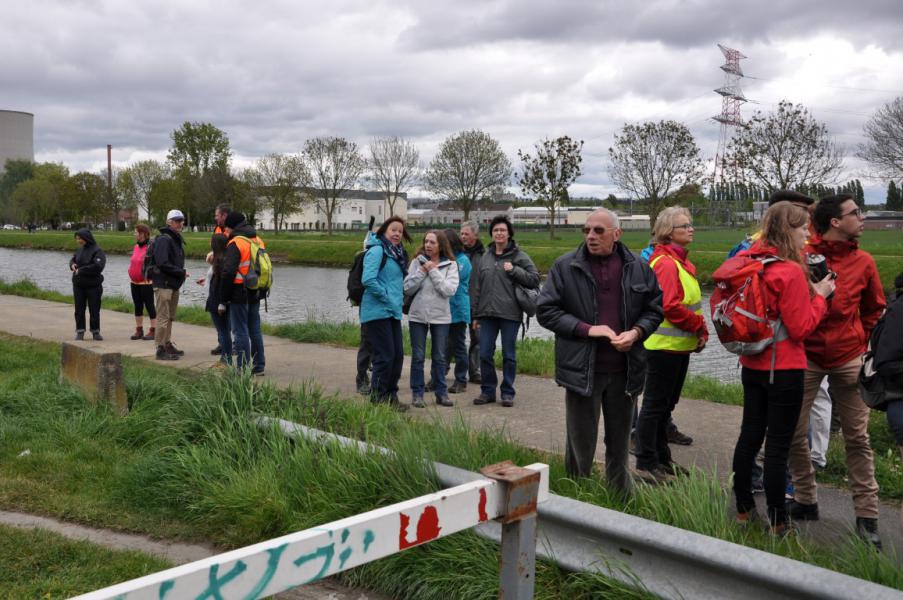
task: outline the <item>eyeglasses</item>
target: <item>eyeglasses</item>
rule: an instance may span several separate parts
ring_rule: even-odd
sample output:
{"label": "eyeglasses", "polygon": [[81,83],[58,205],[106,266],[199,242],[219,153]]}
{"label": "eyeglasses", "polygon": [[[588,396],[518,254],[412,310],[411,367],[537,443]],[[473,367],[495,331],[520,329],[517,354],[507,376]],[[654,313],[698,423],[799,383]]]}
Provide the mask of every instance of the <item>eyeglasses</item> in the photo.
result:
{"label": "eyeglasses", "polygon": [[589,235],[590,233],[594,233],[599,236],[604,235],[606,231],[606,227],[584,227],[582,230],[584,235]]}
{"label": "eyeglasses", "polygon": [[862,208],[856,208],[846,213],[841,214],[839,218],[843,218],[847,216],[854,215],[858,218],[862,218],[863,214]]}
{"label": "eyeglasses", "polygon": [[682,229],[687,230],[692,229],[694,228],[692,224],[691,223],[687,223],[685,224],[677,225],[672,228],[675,229]]}

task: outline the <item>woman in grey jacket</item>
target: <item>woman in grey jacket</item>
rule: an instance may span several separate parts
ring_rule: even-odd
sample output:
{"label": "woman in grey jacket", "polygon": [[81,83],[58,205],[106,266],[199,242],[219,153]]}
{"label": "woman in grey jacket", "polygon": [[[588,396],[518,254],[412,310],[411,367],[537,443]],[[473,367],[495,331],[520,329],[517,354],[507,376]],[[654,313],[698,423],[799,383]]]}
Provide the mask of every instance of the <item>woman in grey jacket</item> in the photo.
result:
{"label": "woman in grey jacket", "polygon": [[515,245],[513,226],[506,216],[499,215],[490,222],[490,233],[493,241],[474,268],[473,276],[476,280],[474,290],[476,297],[476,319],[480,334],[481,394],[473,401],[476,406],[495,402],[497,379],[494,362],[494,356],[497,336],[501,333],[503,361],[503,380],[500,387],[502,406],[509,407],[513,406],[515,394],[514,383],[516,372],[516,340],[523,314],[517,299],[515,288],[516,284],[528,289],[537,289],[541,283],[537,268],[528,255]]}
{"label": "woman in grey jacket", "polygon": [[458,267],[448,241],[443,232],[431,229],[424,237],[423,244],[411,262],[404,283],[405,299],[410,301],[409,324],[411,351],[410,385],[412,390],[412,406],[424,408],[424,366],[426,337],[430,332],[432,344],[432,357],[431,380],[437,404],[444,406],[453,406],[453,402],[449,399],[445,378],[447,359],[447,342],[451,320],[449,299],[456,293],[459,281]]}

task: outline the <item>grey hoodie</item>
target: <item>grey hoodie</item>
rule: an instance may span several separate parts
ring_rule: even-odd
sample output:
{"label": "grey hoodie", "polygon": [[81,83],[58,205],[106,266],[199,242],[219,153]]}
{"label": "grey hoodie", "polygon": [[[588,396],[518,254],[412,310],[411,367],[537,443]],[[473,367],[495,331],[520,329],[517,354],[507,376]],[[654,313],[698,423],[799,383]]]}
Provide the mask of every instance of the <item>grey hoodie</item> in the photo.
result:
{"label": "grey hoodie", "polygon": [[431,270],[428,274],[422,271],[420,258],[426,258],[421,255],[410,262],[407,276],[404,281],[404,292],[406,297],[415,294],[409,313],[409,321],[430,324],[451,324],[451,317],[449,299],[456,293],[459,282],[458,266],[456,262],[443,257],[435,269]]}

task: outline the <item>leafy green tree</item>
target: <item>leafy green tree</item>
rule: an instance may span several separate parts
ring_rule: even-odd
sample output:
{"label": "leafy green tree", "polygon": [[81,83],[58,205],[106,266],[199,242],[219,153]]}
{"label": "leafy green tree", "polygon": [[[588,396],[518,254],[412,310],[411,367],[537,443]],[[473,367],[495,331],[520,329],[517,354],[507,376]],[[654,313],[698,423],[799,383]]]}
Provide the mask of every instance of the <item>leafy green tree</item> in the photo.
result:
{"label": "leafy green tree", "polygon": [[331,236],[333,229],[333,219],[336,210],[343,200],[343,195],[357,185],[366,167],[366,161],[361,155],[355,142],[339,137],[316,137],[307,141],[304,146],[303,156],[311,175],[314,186],[318,189],[314,192],[312,200],[317,207],[326,216],[327,232]]}
{"label": "leafy green tree", "polygon": [[426,175],[427,187],[444,201],[453,203],[464,212],[464,221],[468,219],[477,202],[508,183],[512,172],[511,165],[498,142],[489,135],[479,130],[468,130],[448,137],[443,143],[428,169]]}
{"label": "leafy green tree", "polygon": [[568,188],[582,173],[581,169],[583,141],[576,141],[567,136],[561,136],[554,140],[545,139],[535,145],[536,155],[534,156],[519,150],[518,155],[523,164],[522,173],[516,177],[524,194],[541,204],[548,210],[550,219],[549,226],[550,237],[554,238],[555,217],[561,206],[568,203]]}
{"label": "leafy green tree", "polygon": [[886,210],[898,211],[903,209],[903,195],[901,191],[893,180],[891,180],[888,185],[886,200]]}
{"label": "leafy green tree", "polygon": [[310,198],[304,190],[311,185],[311,175],[302,157],[297,155],[268,154],[257,161],[255,168],[248,174],[258,195],[262,198],[262,205],[272,211],[276,234],[284,227],[286,217],[301,210],[303,204]]}
{"label": "leafy green tree", "polygon": [[188,223],[193,224],[193,214],[208,214],[212,218],[213,208],[218,202],[215,192],[229,174],[229,163],[231,156],[229,140],[226,133],[209,123],[186,122],[179,128],[172,132],[171,137],[173,145],[168,154],[168,160],[177,173],[177,179],[183,186],[183,197],[190,202],[181,205]]}
{"label": "leafy green tree", "polygon": [[34,176],[34,162],[21,159],[8,159],[5,163],[3,172],[0,176],[0,215],[6,221],[15,220],[11,204],[11,197],[14,191],[19,184],[30,179]]}
{"label": "leafy green tree", "polygon": [[126,207],[136,207],[142,210],[145,214],[149,214],[148,205],[148,200],[151,189],[155,183],[170,176],[169,165],[153,160],[140,161],[121,170],[116,180],[115,190]]}
{"label": "leafy green tree", "polygon": [[704,163],[700,155],[700,150],[687,126],[678,122],[670,120],[637,124],[625,124],[620,133],[615,135],[614,144],[609,149],[609,173],[614,183],[637,199],[644,199],[648,202],[650,219],[654,222],[666,199],[673,191],[688,183],[699,182],[704,176]]}
{"label": "leafy green tree", "polygon": [[39,224],[50,223],[53,228],[58,229],[60,222],[60,206],[58,190],[49,180],[34,178],[22,182],[16,187],[10,198],[10,212],[14,216],[13,220],[23,223],[30,223]]}
{"label": "leafy green tree", "polygon": [[729,143],[725,161],[735,179],[757,184],[771,191],[778,189],[798,189],[832,181],[841,171],[844,155],[830,136],[825,125],[815,120],[804,106],[781,100],[776,111],[766,114],[758,111],[743,127],[739,127]]}
{"label": "leafy green tree", "polygon": [[107,191],[107,186],[104,178],[96,174],[85,172],[79,172],[72,176],[66,184],[66,204],[69,214],[73,215],[76,221],[95,225],[100,222],[104,222],[111,217],[110,208],[106,201]]}
{"label": "leafy green tree", "polygon": [[176,177],[170,177],[153,182],[148,197],[148,212],[150,222],[161,226],[165,221],[165,217],[168,211],[177,207],[184,206],[184,198],[185,187]]}

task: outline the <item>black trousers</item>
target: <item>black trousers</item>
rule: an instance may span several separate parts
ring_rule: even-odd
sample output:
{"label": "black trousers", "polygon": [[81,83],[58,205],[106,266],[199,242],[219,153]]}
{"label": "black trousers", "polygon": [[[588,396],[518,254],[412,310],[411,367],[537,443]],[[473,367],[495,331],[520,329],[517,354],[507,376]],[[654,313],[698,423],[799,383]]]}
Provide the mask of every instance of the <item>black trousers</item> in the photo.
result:
{"label": "black trousers", "polygon": [[749,369],[744,366],[741,377],[744,390],[744,406],[740,433],[733,456],[734,490],[738,512],[747,512],[755,507],[751,486],[753,464],[764,440],[765,445],[764,464],[764,485],[769,519],[772,524],[783,523],[787,518],[785,504],[786,474],[789,449],[801,410],[804,385],[804,369],[774,371],[774,384],[769,384],[769,372]]}
{"label": "black trousers", "polygon": [[360,324],[360,333],[361,339],[357,354],[357,363],[356,384],[359,388],[363,384],[369,383],[370,377],[369,373],[371,366],[373,352],[370,346],[370,340],[366,332],[367,323]]}
{"label": "black trousers", "polygon": [[87,306],[90,317],[90,331],[95,332],[100,331],[100,313],[102,290],[102,286],[84,287],[74,286],[73,291],[75,310],[75,314],[76,330],[83,332],[86,330],[85,323],[85,310]]}
{"label": "black trousers", "polygon": [[141,317],[145,308],[146,308],[148,316],[152,320],[156,319],[156,311],[154,303],[154,293],[153,286],[149,284],[142,285],[131,283],[131,294],[134,306],[134,316]]}
{"label": "black trousers", "polygon": [[391,318],[386,318],[367,322],[365,331],[369,342],[372,354],[372,365],[371,398],[378,402],[398,402],[398,382],[400,378],[404,361],[401,321]]}
{"label": "black trousers", "polygon": [[679,400],[689,365],[689,354],[670,353],[658,350],[647,351],[647,369],[642,407],[637,420],[636,429],[636,446],[637,456],[636,465],[638,469],[650,470],[659,464],[666,465],[672,461],[668,441],[667,432],[672,413]]}

